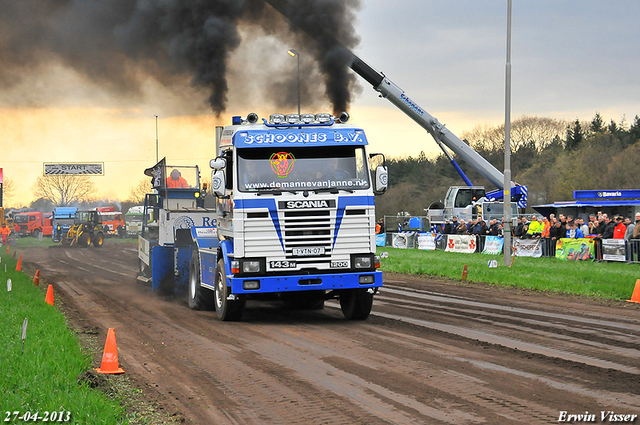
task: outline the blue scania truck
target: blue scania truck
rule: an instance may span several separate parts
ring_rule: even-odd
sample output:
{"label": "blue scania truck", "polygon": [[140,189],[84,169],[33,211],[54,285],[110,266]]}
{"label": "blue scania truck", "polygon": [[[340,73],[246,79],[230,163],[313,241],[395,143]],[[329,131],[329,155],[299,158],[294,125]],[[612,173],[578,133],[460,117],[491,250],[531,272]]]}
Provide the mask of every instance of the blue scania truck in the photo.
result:
{"label": "blue scania truck", "polygon": [[[214,308],[220,320],[240,320],[247,299],[280,300],[304,308],[320,309],[328,299],[338,299],[345,319],[362,320],[369,316],[375,294],[382,285],[382,272],[378,271],[379,259],[376,255],[374,195],[385,193],[388,176],[383,154],[369,154],[366,135],[362,129],[346,124],[349,115],[342,113],[337,119],[329,114],[275,114],[260,122],[256,114],[249,114],[246,118],[234,117],[232,125],[217,129],[216,146],[217,157],[210,161],[212,171],[211,190],[215,197],[215,218],[203,222],[211,212],[196,202],[187,209],[169,198],[181,189],[160,189],[158,217],[193,214],[192,225],[179,227],[164,220],[172,229],[160,229],[167,243],[157,247],[157,251],[166,250],[163,261],[173,263],[173,284],[186,286],[189,306],[194,309]],[[164,276],[154,276],[157,286],[166,278],[166,266]],[[185,189],[190,197],[198,192],[193,189]],[[162,182],[169,171],[165,166]],[[164,207],[175,206],[173,213]]]}

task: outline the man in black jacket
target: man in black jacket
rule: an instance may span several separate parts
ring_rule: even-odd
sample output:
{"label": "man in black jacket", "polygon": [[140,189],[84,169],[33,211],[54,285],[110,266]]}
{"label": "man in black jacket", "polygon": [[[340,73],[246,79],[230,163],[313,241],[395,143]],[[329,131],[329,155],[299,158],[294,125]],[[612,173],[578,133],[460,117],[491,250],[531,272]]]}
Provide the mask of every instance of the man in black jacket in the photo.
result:
{"label": "man in black jacket", "polygon": [[528,230],[529,225],[527,221],[526,217],[522,217],[518,224],[517,225],[514,231],[514,236],[521,238],[523,238],[526,234]]}
{"label": "man in black jacket", "polygon": [[615,222],[610,219],[605,213],[604,216],[604,221],[606,225],[605,224],[604,230],[602,234],[602,239],[612,239],[613,237],[615,226]]}

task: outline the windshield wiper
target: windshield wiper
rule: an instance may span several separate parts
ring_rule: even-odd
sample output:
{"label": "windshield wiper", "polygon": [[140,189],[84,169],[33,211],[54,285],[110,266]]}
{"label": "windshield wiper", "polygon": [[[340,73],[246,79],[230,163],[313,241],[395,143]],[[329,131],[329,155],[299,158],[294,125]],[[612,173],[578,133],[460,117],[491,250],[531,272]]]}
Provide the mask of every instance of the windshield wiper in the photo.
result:
{"label": "windshield wiper", "polygon": [[313,192],[318,193],[323,192],[327,192],[335,194],[339,193],[340,190],[346,191],[350,193],[354,193],[354,190],[350,189],[341,188],[335,187],[327,187],[325,188],[319,188],[313,189]]}
{"label": "windshield wiper", "polygon": [[294,193],[295,194],[301,190],[288,189],[276,188],[260,188],[254,190],[256,191],[258,196],[260,196],[266,194],[280,195],[284,192]]}

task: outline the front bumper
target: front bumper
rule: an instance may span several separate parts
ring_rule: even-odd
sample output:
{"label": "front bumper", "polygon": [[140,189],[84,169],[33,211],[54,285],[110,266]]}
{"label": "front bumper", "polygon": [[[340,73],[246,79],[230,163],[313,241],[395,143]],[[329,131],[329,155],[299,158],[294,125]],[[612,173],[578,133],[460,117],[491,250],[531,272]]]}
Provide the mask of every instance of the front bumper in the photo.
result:
{"label": "front bumper", "polygon": [[[367,272],[305,275],[270,276],[266,277],[230,277],[231,287],[231,293],[238,294],[275,293],[282,292],[331,290],[373,288],[382,286],[382,271],[371,271]],[[244,281],[259,281],[259,289],[244,289]],[[373,276],[373,283],[360,284],[360,276]]]}

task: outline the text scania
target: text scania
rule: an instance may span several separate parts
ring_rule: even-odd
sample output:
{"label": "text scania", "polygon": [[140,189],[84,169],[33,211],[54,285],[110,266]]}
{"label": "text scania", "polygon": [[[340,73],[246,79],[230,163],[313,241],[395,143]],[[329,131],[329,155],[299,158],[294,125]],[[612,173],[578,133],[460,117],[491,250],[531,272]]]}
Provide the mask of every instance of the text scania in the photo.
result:
{"label": "text scania", "polygon": [[320,200],[311,201],[287,201],[286,205],[288,209],[314,208],[328,208],[328,201]]}
{"label": "text scania", "polygon": [[356,132],[333,132],[333,139],[329,140],[328,133],[312,132],[306,133],[268,133],[246,134],[242,142],[249,145],[254,144],[293,143],[326,143],[330,141],[339,142],[360,143],[364,143],[362,135]]}
{"label": "text scania", "polygon": [[331,208],[335,208],[336,204],[335,200],[330,199],[328,200],[301,200],[279,201],[278,204],[278,209],[292,209]]}

